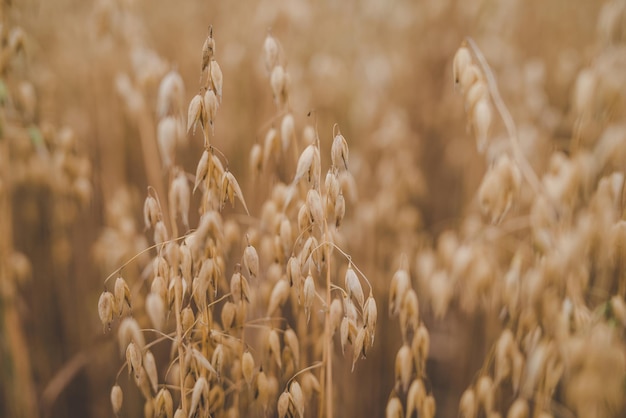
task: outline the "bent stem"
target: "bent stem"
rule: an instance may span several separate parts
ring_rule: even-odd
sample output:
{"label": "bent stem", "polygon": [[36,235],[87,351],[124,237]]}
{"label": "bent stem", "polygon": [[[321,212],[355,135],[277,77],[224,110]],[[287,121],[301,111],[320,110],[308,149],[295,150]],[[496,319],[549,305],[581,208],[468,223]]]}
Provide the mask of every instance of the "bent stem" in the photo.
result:
{"label": "bent stem", "polygon": [[525,178],[536,193],[546,196],[554,208],[552,200],[547,194],[544,187],[520,148],[519,140],[515,123],[508,109],[501,98],[494,75],[482,52],[474,40],[470,37],[466,37],[465,39],[479,63],[487,82],[488,89],[494,104],[504,123],[509,137],[514,159],[519,166]]}

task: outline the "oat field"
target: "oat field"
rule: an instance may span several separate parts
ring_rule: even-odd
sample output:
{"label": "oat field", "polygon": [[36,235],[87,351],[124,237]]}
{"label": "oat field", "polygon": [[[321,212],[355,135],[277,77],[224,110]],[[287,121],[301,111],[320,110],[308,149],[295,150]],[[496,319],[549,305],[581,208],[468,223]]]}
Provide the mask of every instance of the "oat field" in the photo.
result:
{"label": "oat field", "polygon": [[614,418],[626,416],[626,0],[405,0],[323,1],[2,0],[0,14],[0,417],[163,417]]}

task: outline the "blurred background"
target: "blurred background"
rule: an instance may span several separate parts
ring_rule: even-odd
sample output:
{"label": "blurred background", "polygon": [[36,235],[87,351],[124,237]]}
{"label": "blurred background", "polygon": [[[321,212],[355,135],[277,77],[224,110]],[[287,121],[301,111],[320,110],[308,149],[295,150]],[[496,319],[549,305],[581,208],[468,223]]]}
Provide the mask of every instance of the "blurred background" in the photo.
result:
{"label": "blurred background", "polygon": [[[96,0],[2,1],[0,101],[2,105],[0,165],[0,262],[2,266],[0,302],[0,417],[113,417],[108,394],[122,361],[112,332],[104,334],[96,310],[105,277],[148,245],[143,235],[142,205],[148,185],[164,191],[167,179],[161,172],[156,142],[156,97],[161,78],[175,68],[184,79],[186,104],[198,91],[202,45],[212,24],[224,80],[223,97],[212,143],[226,155],[243,188],[252,216],[258,216],[266,191],[253,185],[248,162],[251,145],[261,142],[276,112],[261,49],[268,30],[278,41],[291,79],[291,104],[298,128],[314,122],[319,131],[324,156],[329,152],[335,122],[350,146],[351,170],[357,182],[357,196],[347,204],[344,248],[372,281],[380,309],[376,344],[352,374],[350,360],[336,362],[336,416],[382,416],[394,381],[394,357],[401,343],[398,323],[387,318],[389,281],[404,256],[411,261],[420,248],[434,244],[443,232],[460,227],[465,215],[477,212],[476,193],[487,166],[468,130],[462,98],[453,91],[452,58],[466,36],[471,36],[482,49],[497,78],[502,93],[537,168],[544,167],[550,151],[568,148],[572,134],[571,91],[579,70],[588,64],[598,43],[600,1],[570,0],[495,0],[235,1]],[[434,319],[427,300],[420,300],[420,311],[432,338],[427,370],[441,417],[456,417],[459,397],[477,372],[499,329],[496,311],[465,315],[453,305],[444,319]],[[202,151],[201,134],[191,135],[178,149],[182,164],[192,173]],[[495,122],[494,137],[505,133],[500,121]],[[134,410],[140,415],[142,402],[135,400]],[[140,273],[130,268],[126,275],[138,278]],[[152,141],[153,149],[141,145]]]}

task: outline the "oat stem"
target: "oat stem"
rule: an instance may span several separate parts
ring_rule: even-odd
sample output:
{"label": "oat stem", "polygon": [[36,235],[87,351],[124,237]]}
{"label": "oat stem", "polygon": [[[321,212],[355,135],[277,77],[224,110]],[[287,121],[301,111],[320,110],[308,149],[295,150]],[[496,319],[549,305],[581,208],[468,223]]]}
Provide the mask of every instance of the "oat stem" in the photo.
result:
{"label": "oat stem", "polygon": [[501,98],[494,75],[481,50],[471,37],[466,37],[465,39],[477,59],[480,66],[486,79],[489,92],[493,102],[505,125],[509,138],[514,158],[526,179],[537,195],[538,194],[548,196],[540,180],[520,148],[516,125],[508,109]]}

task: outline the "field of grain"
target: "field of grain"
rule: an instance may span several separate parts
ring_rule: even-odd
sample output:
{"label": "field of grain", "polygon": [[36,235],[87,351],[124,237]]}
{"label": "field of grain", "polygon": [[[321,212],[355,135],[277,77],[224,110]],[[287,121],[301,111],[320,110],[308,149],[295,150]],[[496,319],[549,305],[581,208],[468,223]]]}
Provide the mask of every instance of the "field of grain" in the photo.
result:
{"label": "field of grain", "polygon": [[0,417],[319,417],[608,418],[626,416],[626,0],[468,0],[269,1],[7,0],[0,2]]}

